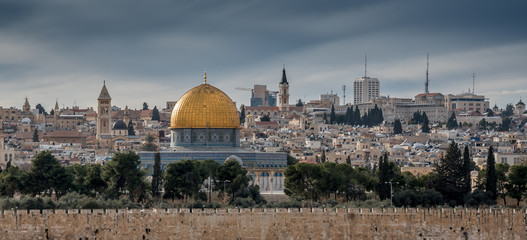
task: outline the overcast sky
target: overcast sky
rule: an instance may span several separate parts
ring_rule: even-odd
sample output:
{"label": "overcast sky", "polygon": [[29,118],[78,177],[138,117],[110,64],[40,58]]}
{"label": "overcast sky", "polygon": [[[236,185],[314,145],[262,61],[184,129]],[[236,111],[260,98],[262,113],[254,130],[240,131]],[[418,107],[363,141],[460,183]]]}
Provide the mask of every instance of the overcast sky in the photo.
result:
{"label": "overcast sky", "polygon": [[21,107],[27,95],[33,108],[39,102],[49,111],[58,97],[60,106],[96,107],[96,101],[104,80],[113,99],[112,104],[122,107],[140,108],[145,101],[151,106],[164,107],[166,101],[178,100],[187,90],[203,82],[203,69],[207,69],[209,83],[221,89],[239,104],[249,104],[250,93],[234,89],[238,87],[251,88],[255,84],[266,84],[270,90],[278,90],[282,67],[285,63],[290,87],[290,101],[318,99],[319,94],[333,91],[342,96],[342,84],[347,86],[346,102],[353,102],[353,80],[364,75],[364,54],[368,55],[368,76],[381,80],[381,95],[396,97],[412,97],[424,91],[426,64],[426,54],[430,52],[430,91],[446,94],[466,92],[472,88],[472,72],[476,74],[475,92],[489,98],[492,106],[496,103],[501,107],[527,97],[527,0],[493,1],[480,0],[430,1],[417,0],[377,1],[370,0],[322,1],[300,0],[295,1],[259,0],[220,1],[192,0],[141,1],[123,0],[102,1],[94,0],[49,0],[45,1],[1,0],[0,7],[0,107]]}

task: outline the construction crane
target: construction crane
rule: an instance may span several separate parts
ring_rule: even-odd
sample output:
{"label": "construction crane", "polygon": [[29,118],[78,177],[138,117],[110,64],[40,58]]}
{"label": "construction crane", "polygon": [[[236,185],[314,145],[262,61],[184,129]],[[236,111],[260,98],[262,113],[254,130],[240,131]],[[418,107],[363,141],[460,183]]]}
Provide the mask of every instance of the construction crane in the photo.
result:
{"label": "construction crane", "polygon": [[245,88],[237,87],[234,89],[238,90],[247,91],[251,91],[252,93],[253,89],[251,88]]}

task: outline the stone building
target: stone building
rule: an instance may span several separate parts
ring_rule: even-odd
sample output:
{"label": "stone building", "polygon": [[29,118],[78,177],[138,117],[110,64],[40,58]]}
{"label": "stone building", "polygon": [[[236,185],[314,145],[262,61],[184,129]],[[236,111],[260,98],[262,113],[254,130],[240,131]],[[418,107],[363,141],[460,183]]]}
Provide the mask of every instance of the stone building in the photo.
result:
{"label": "stone building", "polygon": [[470,93],[455,94],[457,95],[449,94],[446,98],[446,105],[449,111],[456,111],[475,112],[484,113],[489,107],[489,103],[485,96],[481,95],[477,95],[469,92]]}
{"label": "stone building", "polygon": [[3,122],[14,122],[19,121],[22,119],[22,115],[20,110],[12,107],[10,108],[4,108],[0,107],[0,120]]}

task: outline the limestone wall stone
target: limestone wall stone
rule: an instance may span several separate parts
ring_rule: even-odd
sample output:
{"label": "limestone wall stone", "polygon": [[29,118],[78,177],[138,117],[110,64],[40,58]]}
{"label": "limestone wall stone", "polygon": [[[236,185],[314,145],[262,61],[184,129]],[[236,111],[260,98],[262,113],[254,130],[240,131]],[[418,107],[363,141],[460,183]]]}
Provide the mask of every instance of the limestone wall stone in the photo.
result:
{"label": "limestone wall stone", "polygon": [[527,239],[527,212],[510,209],[487,209],[483,210],[469,209],[347,209],[343,208],[331,209],[312,209],[308,208],[282,209],[202,209],[96,210],[33,210],[3,211],[0,217],[0,239],[214,239],[468,239]]}

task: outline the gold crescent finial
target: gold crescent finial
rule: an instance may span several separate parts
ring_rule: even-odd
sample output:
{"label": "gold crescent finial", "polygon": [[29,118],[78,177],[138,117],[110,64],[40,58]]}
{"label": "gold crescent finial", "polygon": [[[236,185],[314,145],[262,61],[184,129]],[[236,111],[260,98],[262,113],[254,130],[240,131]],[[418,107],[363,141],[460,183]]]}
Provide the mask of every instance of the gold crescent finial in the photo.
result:
{"label": "gold crescent finial", "polygon": [[204,84],[207,84],[207,73],[205,68],[204,73]]}

